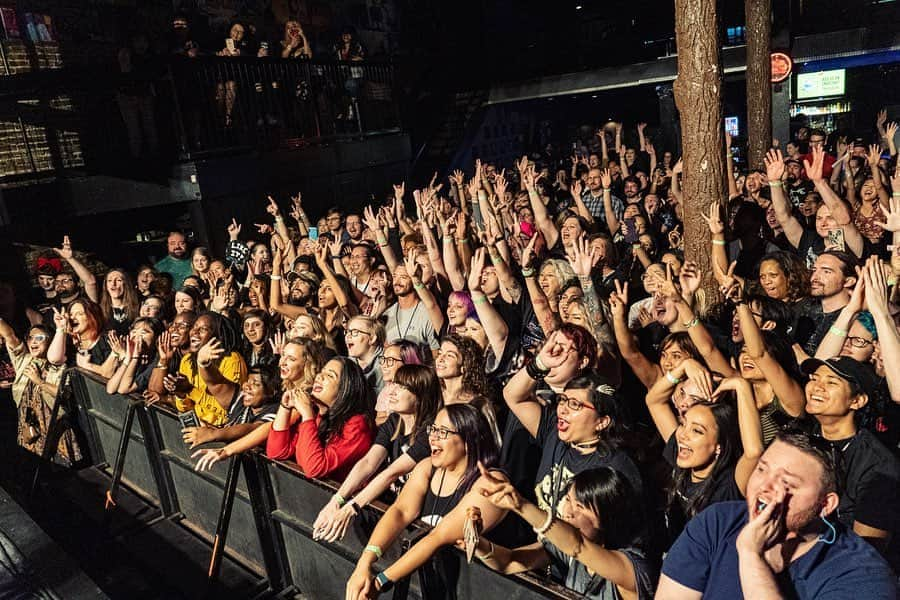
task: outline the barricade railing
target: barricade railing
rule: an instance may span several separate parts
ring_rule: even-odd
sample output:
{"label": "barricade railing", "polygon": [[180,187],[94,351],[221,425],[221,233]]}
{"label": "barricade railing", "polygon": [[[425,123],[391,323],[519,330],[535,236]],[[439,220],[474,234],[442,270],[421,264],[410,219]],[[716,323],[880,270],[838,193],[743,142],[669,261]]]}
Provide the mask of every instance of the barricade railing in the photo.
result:
{"label": "barricade railing", "polygon": [[393,78],[393,66],[387,62],[370,61],[358,62],[313,61],[272,58],[207,56],[194,58],[175,58],[171,64],[177,109],[180,114],[182,154],[199,154],[242,148],[290,147],[341,136],[360,136],[400,131],[399,108]]}
{"label": "barricade railing", "polygon": [[[338,488],[333,482],[306,478],[296,464],[271,460],[257,449],[239,457],[242,474],[237,478],[230,519],[220,522],[229,461],[217,462],[209,472],[197,472],[181,433],[182,426],[173,408],[163,405],[138,405],[134,426],[124,439],[122,433],[130,404],[141,401],[139,396],[107,395],[104,380],[79,369],[70,370],[78,423],[84,431],[94,464],[111,475],[118,453],[125,452],[120,481],[146,501],[159,508],[163,516],[177,521],[213,545],[217,531],[226,528],[225,554],[265,580],[270,592],[294,589],[311,598],[327,600],[344,598],[344,584],[349,578],[369,536],[386,507],[377,501],[364,509],[342,540],[331,545],[312,540],[313,524],[320,510]],[[502,598],[510,600],[538,597],[568,599],[576,597],[563,588],[531,574],[507,576],[494,572],[476,561],[466,566],[464,554],[455,549],[446,547],[430,563],[441,562],[438,571],[459,598]],[[386,567],[430,529],[419,521],[405,531],[380,561]],[[422,570],[394,589],[393,600],[429,598],[422,588]]]}

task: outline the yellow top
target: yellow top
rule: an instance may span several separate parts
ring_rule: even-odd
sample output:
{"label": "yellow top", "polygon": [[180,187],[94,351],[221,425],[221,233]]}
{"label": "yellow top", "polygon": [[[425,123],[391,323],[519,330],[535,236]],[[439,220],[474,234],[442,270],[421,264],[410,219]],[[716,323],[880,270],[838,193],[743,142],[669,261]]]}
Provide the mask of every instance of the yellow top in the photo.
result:
{"label": "yellow top", "polygon": [[[200,420],[213,426],[221,426],[227,422],[228,408],[222,407],[215,397],[208,392],[206,383],[201,377],[198,369],[196,374],[192,373],[190,362],[190,352],[182,358],[179,368],[179,372],[187,377],[193,387],[189,394],[183,398],[176,397],[176,405],[179,411],[194,410]],[[224,377],[240,386],[247,379],[247,367],[243,358],[237,352],[233,352],[222,358],[219,364],[219,370]]]}

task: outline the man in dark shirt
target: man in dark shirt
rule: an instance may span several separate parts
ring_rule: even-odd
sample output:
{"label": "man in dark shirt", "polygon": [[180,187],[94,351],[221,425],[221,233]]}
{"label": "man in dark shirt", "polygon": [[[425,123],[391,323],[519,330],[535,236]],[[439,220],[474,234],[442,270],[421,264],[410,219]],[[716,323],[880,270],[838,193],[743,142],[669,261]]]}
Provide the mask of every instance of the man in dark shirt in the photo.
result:
{"label": "man in dark shirt", "polygon": [[752,598],[842,599],[847,598],[896,598],[896,587],[890,568],[873,548],[841,523],[832,525],[829,519],[838,508],[839,500],[833,463],[828,451],[808,436],[800,433],[780,433],[762,456],[748,483],[745,502],[723,502],[712,505],[691,520],[665,558],[656,600],[682,600]]}
{"label": "man in dark shirt", "polygon": [[794,338],[808,355],[813,356],[820,343],[836,319],[841,310],[849,301],[851,292],[857,281],[856,271],[857,261],[853,255],[845,252],[830,250],[822,253],[816,259],[811,277],[811,298],[806,298],[797,304],[797,321],[794,333]]}
{"label": "man in dark shirt", "polygon": [[806,387],[806,413],[816,419],[819,434],[829,444],[837,466],[840,497],[836,518],[880,550],[885,549],[900,520],[900,504],[897,499],[900,485],[900,465],[890,451],[881,444],[869,430],[857,428],[855,415],[866,406],[878,385],[878,380],[872,368],[849,357],[842,356],[826,360],[810,359],[803,363],[802,370],[811,377]]}

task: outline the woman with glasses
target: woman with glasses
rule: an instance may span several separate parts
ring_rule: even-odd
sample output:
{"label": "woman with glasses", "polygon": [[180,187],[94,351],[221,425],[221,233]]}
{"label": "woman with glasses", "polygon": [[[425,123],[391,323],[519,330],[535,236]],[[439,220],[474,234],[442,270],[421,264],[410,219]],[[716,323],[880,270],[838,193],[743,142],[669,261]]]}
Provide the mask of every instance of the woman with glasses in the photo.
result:
{"label": "woman with glasses", "polygon": [[[402,482],[418,463],[431,455],[425,426],[432,423],[442,405],[438,378],[431,367],[411,364],[399,367],[390,390],[389,406],[391,413],[387,421],[378,428],[374,444],[365,456],[354,466],[343,483],[319,514],[314,525],[314,538],[330,542],[342,539],[350,522],[360,509],[376,499],[397,481]],[[388,466],[379,473],[379,469],[386,460]]]}
{"label": "woman with glasses", "polygon": [[508,549],[481,538],[474,555],[490,568],[505,574],[521,573],[527,571],[549,571],[552,580],[585,598],[608,600],[627,598],[651,599],[658,572],[638,543],[642,527],[640,516],[633,508],[642,502],[628,481],[613,469],[602,467],[581,472],[572,479],[560,506],[559,518],[548,518],[548,514],[522,496],[511,484],[486,476],[489,481],[484,487],[490,501],[499,508],[515,512],[537,531],[547,525],[538,542],[520,548]]}
{"label": "woman with glasses", "polygon": [[[662,439],[667,442],[662,457],[673,468],[665,512],[669,543],[679,535],[686,522],[712,503],[743,499],[749,478],[763,450],[762,428],[752,383],[738,375],[721,381],[713,392],[713,375],[697,361],[688,358],[659,380],[647,392],[646,401],[652,419]],[[680,417],[672,410],[670,401],[677,385],[693,383],[691,400]]]}
{"label": "woman with glasses", "polygon": [[538,506],[555,514],[571,477],[587,469],[607,466],[621,473],[639,493],[642,488],[640,474],[629,456],[619,448],[620,436],[620,424],[615,390],[602,378],[591,372],[573,377],[552,399],[551,403],[543,404],[534,393],[538,382],[547,377],[551,369],[559,366],[569,359],[574,349],[563,333],[557,332],[551,335],[534,361],[514,375],[504,390],[504,398],[512,413],[537,442],[541,451],[540,460],[534,480]]}
{"label": "woman with glasses", "polygon": [[337,357],[330,360],[317,375],[311,389],[293,387],[285,393],[268,436],[266,451],[268,458],[280,460],[294,458],[309,478],[328,477],[342,481],[359,459],[367,453],[374,437],[374,398],[361,368],[349,358]]}
{"label": "woman with glasses", "polygon": [[349,321],[345,329],[345,341],[349,357],[361,367],[368,383],[376,396],[383,390],[384,386],[383,376],[379,359],[382,354],[385,337],[385,328],[380,322],[372,317],[360,314]]}
{"label": "woman with glasses", "polygon": [[412,341],[400,339],[392,342],[385,346],[379,360],[385,385],[376,400],[376,422],[379,426],[387,420],[390,408],[389,404],[392,385],[396,373],[402,365],[422,365],[426,363],[426,359],[422,347]]}
{"label": "woman with glasses", "polygon": [[165,376],[171,373],[177,373],[183,356],[189,351],[190,340],[189,333],[197,317],[193,310],[177,314],[167,329],[159,335],[157,342],[157,360],[147,386],[149,392],[163,399],[167,394],[164,383]]}
{"label": "woman with glasses", "polygon": [[[482,533],[490,532],[507,513],[489,502],[481,493],[481,487],[486,481],[479,471],[479,463],[497,479],[505,481],[505,477],[494,469],[498,462],[498,451],[487,423],[479,411],[472,406],[456,404],[443,407],[427,430],[430,446],[430,459],[418,463],[395,501],[378,522],[346,586],[346,598],[355,600],[369,598],[388,591],[394,583],[408,576],[424,564],[443,547],[452,545],[464,537],[464,526],[470,509],[477,508],[481,512]],[[398,537],[417,518],[432,526],[431,530],[390,566],[373,576],[373,565]],[[423,570],[422,585],[429,597],[447,597],[453,581],[436,581]]]}
{"label": "woman with glasses", "polygon": [[[15,372],[15,377],[12,383],[12,397],[18,412],[17,441],[21,447],[39,456],[43,454],[51,413],[56,401],[57,389],[60,384],[65,365],[51,363],[46,359],[51,337],[50,329],[40,324],[31,327],[25,340],[21,340],[6,320],[0,319],[0,331]],[[59,441],[57,459],[67,464],[80,461],[81,453],[72,430],[67,428]]]}
{"label": "woman with glasses", "polygon": [[[878,334],[872,314],[863,308],[868,295],[863,277],[859,277],[851,295],[850,300],[842,309],[834,323],[816,350],[815,358],[823,359],[841,356],[847,356],[863,363],[870,362],[877,346],[878,340]],[[876,268],[881,267],[873,262]]]}

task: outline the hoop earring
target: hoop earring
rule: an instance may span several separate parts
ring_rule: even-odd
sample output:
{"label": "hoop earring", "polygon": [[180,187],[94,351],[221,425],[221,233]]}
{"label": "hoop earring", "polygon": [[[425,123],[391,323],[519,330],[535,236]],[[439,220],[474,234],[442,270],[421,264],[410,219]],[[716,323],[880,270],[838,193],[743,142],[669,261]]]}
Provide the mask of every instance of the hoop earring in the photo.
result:
{"label": "hoop earring", "polygon": [[827,526],[829,530],[827,534],[819,536],[816,541],[829,545],[833,544],[836,540],[837,533],[835,527],[827,519],[820,515],[820,520]]}

